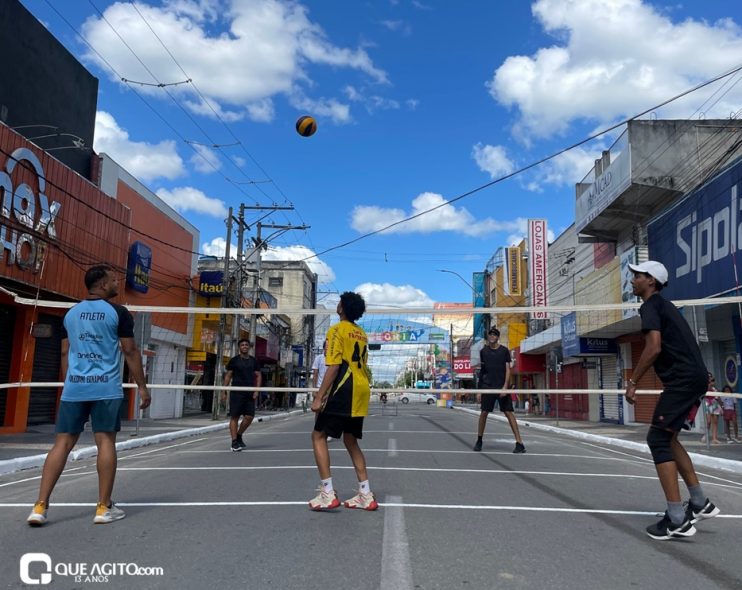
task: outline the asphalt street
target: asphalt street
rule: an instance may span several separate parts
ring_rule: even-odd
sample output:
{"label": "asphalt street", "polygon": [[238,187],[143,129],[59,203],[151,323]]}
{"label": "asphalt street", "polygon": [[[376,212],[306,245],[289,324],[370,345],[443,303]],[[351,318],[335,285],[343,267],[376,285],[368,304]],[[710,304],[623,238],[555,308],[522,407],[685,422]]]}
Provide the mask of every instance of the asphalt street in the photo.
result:
{"label": "asphalt street", "polygon": [[[20,565],[24,553],[48,554],[51,567],[36,555],[26,569],[33,580],[50,571],[51,582],[36,588],[297,589],[351,588],[383,590],[525,588],[575,589],[742,588],[742,568],[738,556],[739,525],[742,518],[742,476],[705,468],[698,469],[706,493],[723,511],[719,517],[697,524],[698,533],[690,539],[657,542],[646,536],[643,529],[657,519],[666,506],[648,456],[544,432],[523,430],[527,454],[512,454],[513,438],[506,423],[489,421],[482,453],[472,452],[477,416],[448,409],[410,403],[394,415],[381,415],[380,406],[373,406],[361,445],[366,454],[371,486],[381,506],[377,512],[360,512],[341,508],[329,513],[311,512],[306,505],[319,483],[309,440],[313,417],[301,415],[254,425],[245,437],[248,450],[232,454],[225,431],[121,453],[114,498],[128,517],[110,525],[92,525],[97,486],[94,459],[72,462],[56,487],[46,527],[33,530],[24,522],[38,491],[39,469],[0,476],[0,546],[0,588],[32,587],[21,582]],[[355,475],[341,441],[330,442],[334,482],[342,501],[355,493]]]}

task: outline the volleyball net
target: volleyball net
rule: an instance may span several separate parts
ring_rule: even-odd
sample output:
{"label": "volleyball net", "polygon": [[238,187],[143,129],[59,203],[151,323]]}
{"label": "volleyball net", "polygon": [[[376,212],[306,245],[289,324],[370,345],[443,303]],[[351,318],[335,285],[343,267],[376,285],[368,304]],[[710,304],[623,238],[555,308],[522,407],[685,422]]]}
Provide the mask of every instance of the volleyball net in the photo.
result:
{"label": "volleyball net", "polygon": [[[392,309],[369,306],[358,323],[368,335],[367,356],[373,403],[424,404],[440,406],[474,402],[478,394],[502,394],[502,390],[483,389],[477,370],[480,349],[487,344],[487,329],[496,326],[500,331],[499,343],[511,352],[511,394],[520,410],[544,412],[560,403],[588,415],[590,404],[599,404],[602,412],[621,405],[626,386],[644,346],[637,302],[538,307],[448,308]],[[334,308],[180,308],[129,306],[135,320],[135,340],[140,351],[153,403],[152,417],[174,417],[190,412],[212,412],[216,418],[226,412],[227,390],[258,391],[258,409],[273,410],[307,408],[316,389],[312,379],[314,360],[321,356],[325,333],[338,320]],[[34,310],[26,337],[21,370],[0,383],[0,411],[11,391],[28,391],[32,401],[45,397],[57,401],[60,390],[60,353],[62,317],[72,303],[15,298],[15,303]],[[708,370],[716,377],[716,390],[728,385],[731,397],[739,398],[739,382],[742,296],[676,302],[699,344]],[[247,339],[254,345],[250,352],[261,364],[261,387],[224,387],[223,378],[227,361],[238,354],[238,340]],[[639,381],[638,396],[656,397],[663,386],[651,369]],[[123,369],[128,397],[136,394],[127,370]]]}

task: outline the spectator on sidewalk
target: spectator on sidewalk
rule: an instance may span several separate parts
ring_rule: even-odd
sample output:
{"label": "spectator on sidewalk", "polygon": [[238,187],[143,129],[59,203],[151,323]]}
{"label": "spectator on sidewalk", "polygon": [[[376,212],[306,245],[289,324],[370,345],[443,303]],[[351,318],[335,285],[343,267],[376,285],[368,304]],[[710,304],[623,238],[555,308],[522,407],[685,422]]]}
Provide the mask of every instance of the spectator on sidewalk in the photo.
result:
{"label": "spectator on sidewalk", "polygon": [[[734,442],[738,443],[742,442],[739,438],[737,414],[736,402],[736,398],[722,395],[721,400],[723,411],[723,417],[725,425],[725,430],[728,444]],[[732,393],[732,389],[729,385],[725,385],[721,391],[725,393]]]}
{"label": "spectator on sidewalk", "polygon": [[[701,442],[705,442],[710,433],[710,438],[711,444],[722,444],[718,437],[718,425],[723,413],[720,399],[716,396],[707,396],[704,398],[706,422],[706,434],[702,437]],[[710,373],[708,373],[708,391],[713,392],[717,391],[715,384],[715,377]]]}

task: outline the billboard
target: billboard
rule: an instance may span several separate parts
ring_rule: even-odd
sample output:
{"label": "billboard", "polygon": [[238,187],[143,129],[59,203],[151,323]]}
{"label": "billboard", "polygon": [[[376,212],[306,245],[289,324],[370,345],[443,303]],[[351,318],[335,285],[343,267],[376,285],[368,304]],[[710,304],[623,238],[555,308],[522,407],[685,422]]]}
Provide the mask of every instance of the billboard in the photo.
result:
{"label": "billboard", "polygon": [[740,211],[740,196],[742,180],[742,160],[693,192],[677,205],[650,223],[647,228],[648,236],[649,258],[664,263],[669,273],[668,284],[662,294],[671,299],[702,298],[716,295],[735,288],[735,254],[742,246],[742,215]]}
{"label": "billboard", "polygon": [[[531,306],[538,307],[548,305],[547,268],[548,247],[547,238],[547,223],[545,219],[528,219],[529,264],[531,297]],[[532,319],[546,319],[549,315],[545,312],[533,312],[531,315]]]}
{"label": "billboard", "polygon": [[519,247],[507,247],[505,259],[505,274],[504,289],[506,295],[519,296],[522,294],[521,267],[521,256]]}
{"label": "billboard", "polygon": [[597,217],[623,193],[631,186],[631,170],[630,149],[628,143],[625,149],[621,151],[597,179],[591,184],[589,188],[576,199],[575,206],[575,229],[578,234],[593,220]]}
{"label": "billboard", "polygon": [[[485,307],[485,292],[486,274],[483,272],[472,272],[473,286],[473,304],[475,308],[480,308]],[[478,313],[474,315],[473,337],[475,342],[485,338],[486,326],[485,315]]]}

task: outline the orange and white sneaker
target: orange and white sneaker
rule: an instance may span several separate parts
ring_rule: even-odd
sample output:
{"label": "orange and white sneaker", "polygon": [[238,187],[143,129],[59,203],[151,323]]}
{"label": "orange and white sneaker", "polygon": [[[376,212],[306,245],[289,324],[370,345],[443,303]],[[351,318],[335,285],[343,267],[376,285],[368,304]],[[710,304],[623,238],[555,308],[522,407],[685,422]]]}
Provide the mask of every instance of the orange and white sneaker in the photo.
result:
{"label": "orange and white sneaker", "polygon": [[316,497],[310,500],[308,504],[311,510],[317,511],[334,509],[340,507],[340,502],[335,491],[329,492],[329,493],[320,488],[319,493]]}
{"label": "orange and white sneaker", "polygon": [[39,527],[47,523],[47,506],[45,502],[39,501],[34,504],[32,511],[28,517],[27,522],[30,526],[35,527]]}
{"label": "orange and white sneaker", "polygon": [[357,495],[344,502],[344,507],[352,509],[361,509],[369,511],[374,511],[378,509],[378,504],[372,492],[365,494],[359,492]]}
{"label": "orange and white sneaker", "polygon": [[125,512],[119,508],[112,502],[109,507],[102,503],[98,503],[96,507],[96,512],[93,523],[97,524],[107,524],[125,518]]}

